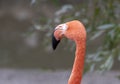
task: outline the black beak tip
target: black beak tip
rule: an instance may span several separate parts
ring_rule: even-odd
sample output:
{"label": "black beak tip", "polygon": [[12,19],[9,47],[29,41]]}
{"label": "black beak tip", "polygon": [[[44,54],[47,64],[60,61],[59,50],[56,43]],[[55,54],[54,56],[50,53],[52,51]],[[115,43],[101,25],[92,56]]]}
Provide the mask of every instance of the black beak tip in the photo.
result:
{"label": "black beak tip", "polygon": [[61,40],[57,40],[54,36],[54,34],[52,34],[52,46],[53,50],[55,50],[60,41]]}

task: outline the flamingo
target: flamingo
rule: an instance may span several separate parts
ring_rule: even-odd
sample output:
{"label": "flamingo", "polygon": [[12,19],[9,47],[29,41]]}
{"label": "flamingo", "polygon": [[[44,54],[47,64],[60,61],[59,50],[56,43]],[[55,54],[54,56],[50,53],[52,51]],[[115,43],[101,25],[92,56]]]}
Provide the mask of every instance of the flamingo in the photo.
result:
{"label": "flamingo", "polygon": [[72,20],[74,21],[71,21],[58,25],[54,30],[52,37],[52,46],[54,50],[55,50],[60,41],[63,37],[65,37],[74,41],[76,45],[75,58],[72,71],[71,72],[70,79],[69,77],[68,84],[81,84],[83,70],[84,68],[84,61],[86,46],[86,31],[84,26],[81,22],[77,20]]}

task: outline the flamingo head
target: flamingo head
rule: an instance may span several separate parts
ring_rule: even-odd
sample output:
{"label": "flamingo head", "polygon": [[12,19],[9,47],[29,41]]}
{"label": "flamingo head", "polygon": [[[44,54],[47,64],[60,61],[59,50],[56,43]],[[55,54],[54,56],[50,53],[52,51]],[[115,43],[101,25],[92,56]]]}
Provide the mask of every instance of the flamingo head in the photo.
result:
{"label": "flamingo head", "polygon": [[77,40],[81,40],[79,39],[83,37],[84,38],[83,36],[85,36],[85,32],[82,31],[86,31],[84,29],[84,27],[79,21],[75,20],[76,21],[72,21],[62,24],[58,25],[55,29],[52,35],[52,46],[54,50],[55,50],[60,41],[63,37],[67,37],[69,39],[76,41]]}
{"label": "flamingo head", "polygon": [[60,41],[64,36],[67,29],[68,29],[68,25],[64,24],[61,24],[57,26],[54,31],[52,37],[52,46],[54,50],[55,50]]}

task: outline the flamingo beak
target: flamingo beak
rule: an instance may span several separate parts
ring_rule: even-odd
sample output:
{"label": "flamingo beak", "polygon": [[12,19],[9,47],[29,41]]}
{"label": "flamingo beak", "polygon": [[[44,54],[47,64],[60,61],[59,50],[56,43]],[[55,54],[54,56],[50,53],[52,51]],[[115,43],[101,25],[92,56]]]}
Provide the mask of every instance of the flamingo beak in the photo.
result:
{"label": "flamingo beak", "polygon": [[52,35],[52,46],[53,50],[55,50],[60,41],[61,40],[57,40],[54,35],[54,32]]}
{"label": "flamingo beak", "polygon": [[55,50],[60,41],[64,35],[64,33],[67,29],[69,27],[65,24],[61,24],[57,26],[54,31],[52,35],[52,46],[53,50]]}

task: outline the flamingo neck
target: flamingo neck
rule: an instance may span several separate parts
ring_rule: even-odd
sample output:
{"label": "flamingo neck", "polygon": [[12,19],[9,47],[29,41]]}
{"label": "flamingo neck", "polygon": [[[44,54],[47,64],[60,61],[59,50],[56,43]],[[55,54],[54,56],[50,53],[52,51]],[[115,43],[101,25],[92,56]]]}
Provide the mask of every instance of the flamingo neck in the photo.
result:
{"label": "flamingo neck", "polygon": [[79,41],[75,41],[76,43],[76,47],[75,58],[72,71],[69,79],[68,84],[81,84],[82,75],[84,67],[84,59],[85,53],[86,43],[85,39],[83,39]]}

